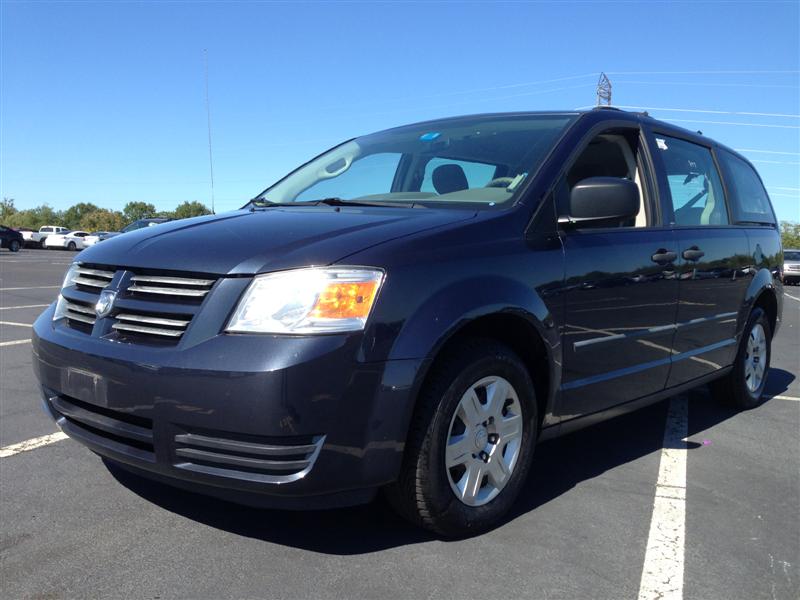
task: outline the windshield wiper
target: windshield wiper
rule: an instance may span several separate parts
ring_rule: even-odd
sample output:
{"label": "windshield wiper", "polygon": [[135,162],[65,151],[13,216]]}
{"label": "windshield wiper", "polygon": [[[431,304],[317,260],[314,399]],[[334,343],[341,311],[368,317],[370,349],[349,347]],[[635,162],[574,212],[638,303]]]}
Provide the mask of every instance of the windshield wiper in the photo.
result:
{"label": "windshield wiper", "polygon": [[339,197],[330,197],[315,200],[298,202],[292,204],[306,204],[317,205],[321,204],[340,207],[353,206],[357,207],[361,206],[366,207],[372,207],[376,206],[383,207],[397,207],[404,208],[415,207],[415,202],[397,202],[352,200],[346,200]]}
{"label": "windshield wiper", "polygon": [[418,208],[423,206],[412,202],[361,201],[355,200],[346,200],[339,197],[329,197],[325,198],[305,201],[283,202],[275,202],[261,198],[253,199],[246,206],[252,211],[259,209],[274,207],[318,206],[319,205],[325,205],[339,207],[384,207],[407,208]]}

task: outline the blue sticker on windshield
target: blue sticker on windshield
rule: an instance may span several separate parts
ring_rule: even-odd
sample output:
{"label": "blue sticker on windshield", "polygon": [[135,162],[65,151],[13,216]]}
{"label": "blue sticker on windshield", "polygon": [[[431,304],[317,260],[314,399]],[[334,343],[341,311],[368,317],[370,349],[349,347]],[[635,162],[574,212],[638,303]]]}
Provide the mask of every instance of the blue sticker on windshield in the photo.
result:
{"label": "blue sticker on windshield", "polygon": [[440,132],[431,132],[421,135],[419,139],[422,141],[432,141],[436,139],[441,135]]}

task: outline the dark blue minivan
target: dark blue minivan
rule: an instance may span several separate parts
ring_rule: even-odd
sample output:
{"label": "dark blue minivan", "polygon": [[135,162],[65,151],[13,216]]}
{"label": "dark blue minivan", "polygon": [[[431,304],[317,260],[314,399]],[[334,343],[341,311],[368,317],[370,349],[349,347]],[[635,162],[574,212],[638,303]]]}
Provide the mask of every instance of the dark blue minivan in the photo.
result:
{"label": "dark blue minivan", "polygon": [[744,409],[759,405],[769,368],[771,339],[781,323],[783,254],[774,212],[760,178],[746,158],[707,138],[642,115],[607,108],[580,112],[492,114],[430,121],[352,139],[307,162],[237,211],[162,224],[113,238],[80,253],[66,274],[58,299],[35,322],[33,352],[45,408],[66,433],[101,455],[149,478],[243,503],[284,508],[337,507],[370,501],[380,489],[409,520],[446,536],[468,535],[494,526],[509,511],[528,472],[537,442],[709,382],[720,397]]}

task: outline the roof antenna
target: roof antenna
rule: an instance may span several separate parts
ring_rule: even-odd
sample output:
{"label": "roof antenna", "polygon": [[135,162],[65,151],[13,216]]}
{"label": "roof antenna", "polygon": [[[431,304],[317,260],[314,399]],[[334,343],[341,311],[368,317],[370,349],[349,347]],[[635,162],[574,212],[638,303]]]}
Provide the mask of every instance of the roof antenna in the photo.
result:
{"label": "roof antenna", "polygon": [[612,97],[612,85],[609,79],[605,73],[601,72],[597,85],[597,106],[604,106],[602,105],[610,106]]}
{"label": "roof antenna", "polygon": [[204,63],[205,85],[205,101],[207,116],[208,145],[210,174],[211,196],[211,213],[215,215],[214,177],[213,167],[212,146],[211,136],[210,113],[209,93],[208,72],[208,56],[207,49],[204,49]]}

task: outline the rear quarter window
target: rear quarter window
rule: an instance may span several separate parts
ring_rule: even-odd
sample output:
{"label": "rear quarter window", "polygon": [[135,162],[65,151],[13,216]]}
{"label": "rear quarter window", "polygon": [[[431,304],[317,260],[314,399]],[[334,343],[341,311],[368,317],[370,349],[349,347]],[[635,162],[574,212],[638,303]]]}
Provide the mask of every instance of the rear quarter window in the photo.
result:
{"label": "rear quarter window", "polygon": [[767,193],[759,177],[753,167],[743,160],[729,152],[723,150],[718,154],[728,189],[734,222],[753,222],[775,224],[775,217]]}

